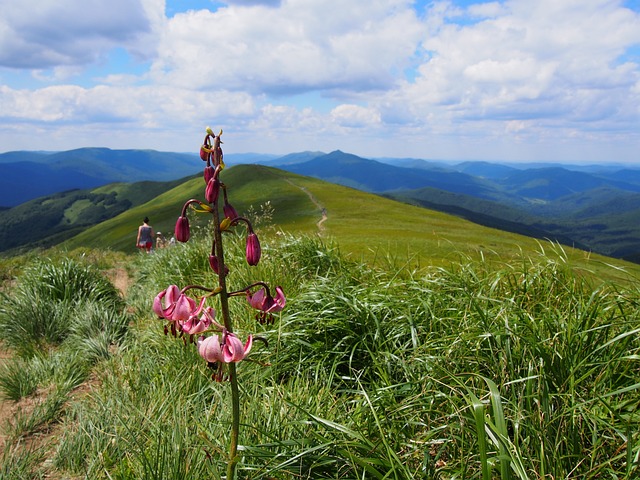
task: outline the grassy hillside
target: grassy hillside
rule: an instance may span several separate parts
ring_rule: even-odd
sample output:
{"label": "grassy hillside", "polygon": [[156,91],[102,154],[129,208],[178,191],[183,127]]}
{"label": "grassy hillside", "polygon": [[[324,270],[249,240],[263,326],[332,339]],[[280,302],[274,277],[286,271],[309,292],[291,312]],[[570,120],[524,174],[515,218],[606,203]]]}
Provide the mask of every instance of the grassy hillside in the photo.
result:
{"label": "grassy hillside", "polygon": [[[345,259],[338,251],[315,238],[281,236],[277,242],[265,242],[265,256],[257,267],[246,265],[242,237],[230,236],[224,246],[233,290],[257,279],[282,286],[287,296],[287,307],[269,324],[260,324],[243,296],[230,299],[237,333],[243,341],[251,331],[264,341],[254,341],[250,357],[238,364],[241,454],[236,465],[238,479],[267,480],[369,479],[424,480],[455,478],[493,480],[638,478],[640,471],[640,385],[638,381],[640,295],[636,285],[608,285],[585,278],[566,256],[524,254],[503,265],[476,259],[421,273],[391,268],[376,269]],[[210,285],[216,281],[207,263],[210,243],[192,240],[181,248],[165,249],[153,255],[130,255],[134,284],[127,291],[126,302],[87,258],[34,261],[23,273],[0,306],[0,337],[16,356],[0,366],[0,390],[9,411],[1,427],[6,443],[0,454],[0,479],[9,480],[56,478],[108,480],[223,480],[230,440],[233,389],[228,381],[214,381],[215,367],[204,362],[187,336],[176,338],[163,332],[164,322],[152,315],[152,298],[169,284]],[[206,301],[220,313],[218,296]]]}
{"label": "grassy hillside", "polygon": [[[196,230],[207,223],[190,214],[196,234],[189,243],[147,255],[134,252],[135,229],[146,214],[158,230],[171,230],[185,199],[202,197],[205,182],[196,177],[67,241],[66,249],[26,257],[0,285],[0,393],[5,421],[0,426],[0,479],[5,480],[61,478],[177,480],[246,479],[265,480],[370,479],[421,480],[462,478],[491,480],[638,478],[640,471],[639,313],[638,266],[483,227],[455,217],[267,167],[237,166],[222,173],[235,208],[263,221],[259,231],[264,250],[259,265],[247,265],[243,235],[225,234],[223,240],[229,296],[210,290],[218,281],[209,264],[211,241]],[[210,339],[219,332],[227,355],[254,334],[250,357],[234,364],[199,357],[195,336],[175,332],[187,304],[165,305],[167,316],[180,309],[179,318],[158,319],[153,299],[171,284],[194,287],[182,291],[215,311],[215,319],[233,317],[233,329],[198,331]],[[266,317],[265,303],[249,303],[245,293],[259,285],[281,286],[287,298],[284,309]]]}
{"label": "grassy hillside", "polygon": [[184,180],[167,182],[153,182],[147,181],[132,183],[114,183],[93,189],[67,191],[37,198],[12,208],[0,211],[0,252],[8,251],[15,253],[36,248],[47,248],[75,235],[87,228],[126,211],[134,206],[144,203],[176,185],[182,184]]}
{"label": "grassy hillside", "polygon": [[[343,252],[358,260],[388,262],[413,268],[433,265],[441,267],[464,257],[494,259],[504,261],[521,256],[522,252],[532,253],[555,248],[544,241],[475,224],[455,216],[405,204],[386,198],[269,167],[256,165],[238,165],[223,172],[222,179],[229,187],[230,201],[241,214],[258,210],[269,201],[273,209],[273,224],[285,233],[300,234],[318,233],[328,239],[335,239]],[[137,228],[144,216],[149,216],[156,231],[172,232],[177,218],[185,201],[191,198],[203,199],[204,182],[199,176],[160,195],[151,201],[130,209],[116,217],[86,230],[63,244],[66,248],[85,247],[107,247],[133,253]],[[604,264],[614,263],[632,271],[639,271],[635,265],[568,248],[567,255],[580,267],[590,271],[599,271]],[[190,212],[189,217],[194,228],[205,226],[209,216]],[[616,271],[605,267],[610,276]],[[323,210],[326,214],[326,220],[322,221]]]}

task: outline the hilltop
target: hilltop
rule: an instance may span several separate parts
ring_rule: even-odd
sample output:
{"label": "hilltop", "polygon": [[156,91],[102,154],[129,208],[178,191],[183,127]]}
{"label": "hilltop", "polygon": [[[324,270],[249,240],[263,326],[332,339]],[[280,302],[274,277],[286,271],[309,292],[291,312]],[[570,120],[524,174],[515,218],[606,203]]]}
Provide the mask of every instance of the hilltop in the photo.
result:
{"label": "hilltop", "polygon": [[[353,259],[373,262],[397,262],[408,268],[419,268],[431,265],[446,265],[463,257],[493,259],[506,262],[527,252],[534,254],[555,247],[526,236],[480,225],[453,215],[402,203],[392,199],[262,165],[237,165],[224,172],[223,180],[233,194],[229,199],[241,215],[252,215],[268,204],[270,223],[278,231],[294,235],[307,234],[321,234],[325,239],[334,239],[342,251]],[[98,248],[106,244],[117,250],[132,252],[135,232],[142,216],[149,215],[156,230],[172,231],[185,199],[202,197],[203,181],[198,175],[147,202],[132,208],[113,218],[87,229],[64,243],[64,248],[91,247]],[[567,256],[582,268],[594,271],[607,263],[614,263],[628,270],[636,270],[635,265],[610,259],[573,248],[566,248]],[[188,213],[194,230],[205,227],[209,216]]]}

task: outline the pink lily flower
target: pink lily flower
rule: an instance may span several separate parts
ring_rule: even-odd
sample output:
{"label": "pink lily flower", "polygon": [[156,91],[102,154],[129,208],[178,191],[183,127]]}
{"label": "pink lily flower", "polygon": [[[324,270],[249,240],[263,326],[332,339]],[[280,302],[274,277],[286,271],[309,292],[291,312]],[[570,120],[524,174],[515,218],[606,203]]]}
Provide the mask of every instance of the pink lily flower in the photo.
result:
{"label": "pink lily flower", "polygon": [[194,299],[193,299],[182,293],[177,285],[171,285],[166,290],[159,293],[155,298],[153,304],[153,311],[160,317],[172,321],[183,322],[189,320],[190,317],[199,315],[207,298],[203,297],[198,305]]}
{"label": "pink lily flower", "polygon": [[224,362],[229,363],[233,362],[236,363],[244,359],[249,353],[252,347],[252,342],[253,338],[251,334],[248,337],[247,341],[244,346],[238,337],[233,333],[226,333],[226,335],[223,334],[223,338],[224,344],[222,350]]}
{"label": "pink lily flower", "polygon": [[218,362],[223,363],[236,363],[244,359],[249,353],[252,347],[252,335],[249,335],[247,341],[244,345],[235,334],[224,330],[222,334],[222,344],[219,336],[215,334],[205,338],[201,337],[197,340],[198,352],[207,362],[212,363]]}
{"label": "pink lily flower", "polygon": [[199,334],[207,330],[212,324],[221,329],[223,328],[215,320],[215,310],[210,307],[206,307],[201,317],[199,319],[197,315],[198,314],[190,316],[188,320],[180,324],[181,330],[185,333],[189,335]]}
{"label": "pink lily flower", "polygon": [[275,313],[280,311],[286,306],[286,299],[282,287],[278,286],[276,288],[276,294],[275,298],[268,294],[265,287],[262,288],[253,294],[247,293],[247,300],[252,307],[266,313]]}

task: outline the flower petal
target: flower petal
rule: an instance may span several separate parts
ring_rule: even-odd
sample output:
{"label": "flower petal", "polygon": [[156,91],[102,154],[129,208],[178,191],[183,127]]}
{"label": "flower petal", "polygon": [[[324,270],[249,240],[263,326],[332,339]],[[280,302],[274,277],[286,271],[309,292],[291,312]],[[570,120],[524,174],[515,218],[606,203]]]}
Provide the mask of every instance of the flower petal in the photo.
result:
{"label": "flower petal", "polygon": [[212,335],[205,338],[201,336],[198,340],[198,351],[199,355],[207,361],[212,363],[220,361],[223,361],[221,347],[218,335]]}

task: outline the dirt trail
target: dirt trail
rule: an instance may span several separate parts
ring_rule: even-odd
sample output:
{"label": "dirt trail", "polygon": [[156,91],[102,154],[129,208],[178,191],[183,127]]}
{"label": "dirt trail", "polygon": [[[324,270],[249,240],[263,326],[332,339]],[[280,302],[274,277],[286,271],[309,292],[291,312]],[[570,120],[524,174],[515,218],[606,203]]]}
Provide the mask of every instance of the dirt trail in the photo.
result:
{"label": "dirt trail", "polygon": [[285,179],[289,184],[299,189],[304,192],[316,207],[321,210],[321,218],[316,224],[320,233],[323,233],[325,228],[323,224],[327,219],[327,211],[323,204],[306,188],[298,185],[289,179]]}
{"label": "dirt trail", "polygon": [[131,283],[131,280],[125,268],[117,267],[106,272],[106,274],[111,281],[118,290],[124,295],[126,295],[127,290]]}
{"label": "dirt trail", "polygon": [[[16,403],[5,399],[0,394],[0,451],[4,450],[5,444],[7,440],[7,436],[5,432],[7,426],[7,422],[21,407],[20,402]],[[105,272],[105,273],[117,289],[125,295],[132,281],[125,268],[117,267]],[[12,355],[0,342],[0,367],[12,360]],[[76,394],[86,389],[91,384],[96,382],[90,378],[87,382],[76,389]]]}
{"label": "dirt trail", "polygon": [[308,196],[311,201],[321,212],[321,218],[316,224],[320,234],[324,232],[325,228],[323,224],[327,219],[327,210],[321,202],[306,188],[297,184],[290,179],[283,176],[277,174],[270,170],[264,170],[272,175],[282,179],[294,187],[299,189]]}

